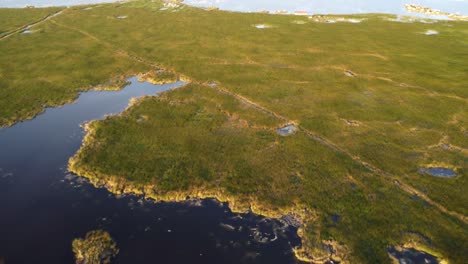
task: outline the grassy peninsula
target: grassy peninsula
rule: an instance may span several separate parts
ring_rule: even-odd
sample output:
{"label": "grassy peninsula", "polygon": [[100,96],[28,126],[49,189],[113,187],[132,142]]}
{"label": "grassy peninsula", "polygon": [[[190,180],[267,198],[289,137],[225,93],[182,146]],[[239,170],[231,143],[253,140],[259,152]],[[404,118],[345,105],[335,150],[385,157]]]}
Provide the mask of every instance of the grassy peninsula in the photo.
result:
{"label": "grassy peninsula", "polygon": [[[339,251],[334,257],[353,263],[390,263],[386,246],[408,244],[432,252],[450,263],[462,263],[467,259],[468,229],[466,216],[468,200],[467,164],[468,80],[468,23],[459,21],[428,21],[409,23],[395,21],[395,16],[376,14],[347,16],[303,17],[209,11],[183,6],[167,9],[162,2],[132,1],[133,2],[68,8],[59,15],[34,26],[35,34],[16,34],[0,41],[0,125],[4,126],[34,116],[46,106],[59,105],[74,99],[78,92],[132,74],[155,72],[161,67],[188,77],[191,84],[160,96],[141,99],[121,115],[90,123],[83,147],[70,162],[71,170],[114,192],[135,192],[159,199],[215,196],[241,211],[250,207],[256,212],[271,216],[294,212],[303,218],[303,250],[297,255],[322,261],[329,257],[321,245],[332,242]],[[439,178],[420,173],[420,168],[445,167],[453,169],[458,176],[452,178]],[[299,129],[294,135],[279,136],[275,129],[290,123],[296,124]],[[163,76],[161,83],[174,76]],[[427,35],[429,29],[439,34]]]}

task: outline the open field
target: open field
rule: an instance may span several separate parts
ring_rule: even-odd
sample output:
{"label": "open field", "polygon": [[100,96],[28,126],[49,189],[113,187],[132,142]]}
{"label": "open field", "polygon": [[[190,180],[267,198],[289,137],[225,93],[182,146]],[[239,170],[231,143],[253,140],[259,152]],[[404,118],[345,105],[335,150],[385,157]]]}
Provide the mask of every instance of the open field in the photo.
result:
{"label": "open field", "polygon": [[[359,23],[324,23],[299,17],[207,11],[186,7],[163,10],[160,2],[136,1],[131,3],[99,5],[87,10],[82,7],[69,8],[57,16],[34,27],[35,33],[26,35],[16,34],[0,42],[0,125],[9,125],[39,113],[45,106],[59,105],[74,99],[78,92],[120,77],[148,71],[159,65],[189,77],[193,83],[158,98],[145,98],[120,116],[92,123],[85,145],[71,163],[72,170],[99,183],[121,179],[121,185],[150,186],[152,195],[210,193],[228,196],[243,205],[254,204],[265,208],[266,214],[305,207],[310,213],[306,221],[304,243],[310,251],[320,246],[322,240],[335,240],[347,246],[348,257],[352,262],[379,263],[389,261],[385,247],[406,242],[413,231],[431,239],[432,245],[424,245],[454,263],[462,263],[467,257],[468,233],[467,223],[468,185],[466,177],[468,157],[467,122],[468,22],[440,21],[433,23],[406,23],[387,21],[393,16],[374,14],[349,17],[363,20]],[[419,173],[421,167],[446,167],[456,170],[455,178],[439,178]],[[301,128],[296,134],[286,137],[277,136],[275,129],[291,121]],[[427,30],[437,31],[438,35],[426,35]],[[339,222],[332,221],[332,215],[339,215]],[[269,25],[261,29],[255,25]]]}
{"label": "open field", "polygon": [[64,8],[50,7],[52,8],[34,8],[20,9],[0,8],[0,12],[2,15],[0,18],[0,39],[9,33],[24,27],[28,25],[39,21],[43,19],[49,15],[59,11]]}

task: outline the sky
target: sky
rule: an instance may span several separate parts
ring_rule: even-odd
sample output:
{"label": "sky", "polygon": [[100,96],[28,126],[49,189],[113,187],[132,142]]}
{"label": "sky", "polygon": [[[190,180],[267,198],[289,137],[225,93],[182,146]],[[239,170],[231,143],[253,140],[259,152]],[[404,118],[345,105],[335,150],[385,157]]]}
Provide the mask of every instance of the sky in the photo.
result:
{"label": "sky", "polygon": [[[215,6],[221,9],[234,11],[251,12],[265,10],[273,11],[280,10],[286,10],[290,12],[299,11],[306,11],[313,14],[339,14],[362,13],[380,13],[407,14],[404,9],[404,5],[408,3],[412,3],[437,9],[448,12],[455,13],[457,12],[464,15],[468,15],[468,0],[184,0],[185,3],[196,6]],[[65,6],[83,4],[106,2],[115,2],[112,0],[0,0],[0,7],[24,7],[28,5],[38,6]]]}

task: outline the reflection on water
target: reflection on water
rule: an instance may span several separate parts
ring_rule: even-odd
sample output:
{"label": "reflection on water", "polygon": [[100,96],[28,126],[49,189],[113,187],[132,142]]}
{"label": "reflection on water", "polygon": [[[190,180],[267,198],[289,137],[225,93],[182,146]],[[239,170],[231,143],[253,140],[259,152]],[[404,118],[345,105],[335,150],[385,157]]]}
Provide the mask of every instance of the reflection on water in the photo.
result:
{"label": "reflection on water", "polygon": [[281,222],[249,214],[238,215],[230,212],[227,206],[210,200],[179,203],[154,203],[135,196],[116,197],[103,189],[96,189],[84,179],[67,172],[67,161],[79,148],[84,135],[80,125],[89,120],[100,119],[106,114],[117,113],[125,109],[131,98],[156,93],[180,86],[184,82],[162,85],[140,83],[134,78],[130,78],[131,84],[121,91],[93,91],[82,93],[74,103],[57,108],[50,108],[34,119],[0,130],[0,263],[3,258],[6,263],[37,263],[60,264],[73,262],[71,243],[73,239],[84,236],[88,231],[102,229],[110,233],[120,248],[120,252],[114,263],[211,263],[297,263],[291,249],[300,243],[295,228]]}

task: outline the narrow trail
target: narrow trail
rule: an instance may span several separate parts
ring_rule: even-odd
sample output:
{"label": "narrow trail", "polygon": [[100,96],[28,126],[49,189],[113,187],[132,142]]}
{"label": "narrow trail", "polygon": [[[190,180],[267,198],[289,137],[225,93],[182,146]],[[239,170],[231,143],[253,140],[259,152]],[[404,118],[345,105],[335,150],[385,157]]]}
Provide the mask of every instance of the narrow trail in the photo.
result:
{"label": "narrow trail", "polygon": [[46,21],[62,13],[66,8],[61,10],[60,10],[50,14],[37,21],[34,22],[18,28],[12,31],[11,31],[4,35],[0,37],[0,40],[5,39],[15,34],[23,31],[34,26]]}
{"label": "narrow trail", "polygon": [[[446,94],[434,91],[427,88],[415,85],[405,83],[401,83],[394,80],[390,78],[380,76],[376,76],[371,74],[367,74],[359,73],[353,71],[354,77],[358,77],[361,76],[369,79],[380,80],[387,82],[395,86],[396,87],[416,89],[420,91],[423,91],[425,96],[432,97],[444,97],[465,102],[465,103],[468,102],[468,99],[452,94]],[[343,71],[344,72],[349,71],[349,69],[345,67],[341,66],[328,66],[327,68]]]}
{"label": "narrow trail", "polygon": [[116,53],[123,56],[127,57],[133,60],[151,67],[157,68],[161,68],[161,65],[153,63],[144,59],[119,48],[106,41],[103,40],[83,30],[60,23],[55,20],[51,20],[52,23],[58,26],[63,27],[70,30],[75,31],[98,42],[112,50]]}
{"label": "narrow trail", "polygon": [[[314,140],[332,149],[337,152],[344,154],[349,157],[354,161],[360,164],[372,172],[391,182],[407,193],[418,196],[421,199],[440,210],[442,212],[457,218],[465,223],[468,223],[468,217],[462,214],[450,210],[434,201],[418,190],[409,185],[397,180],[395,176],[390,173],[384,171],[363,160],[358,156],[354,155],[343,149],[334,143],[310,130],[307,129],[302,126],[298,125],[298,128]],[[254,108],[271,116],[273,116],[285,122],[291,123],[290,119],[287,118],[264,107],[254,102],[247,98],[223,88],[215,86],[215,89],[224,94],[227,94],[238,99],[244,103],[249,105]]]}
{"label": "narrow trail", "polygon": [[[343,149],[334,143],[312,131],[307,129],[302,126],[298,125],[298,128],[305,133],[312,139],[332,149],[349,157],[354,161],[360,164],[372,172],[383,177],[388,181],[397,186],[402,190],[412,195],[416,195],[421,199],[440,210],[442,212],[463,221],[464,223],[468,223],[468,217],[460,213],[449,210],[443,206],[434,201],[418,190],[409,185],[397,180],[395,176],[376,167],[363,160],[358,156],[354,155]],[[62,24],[54,20],[51,20],[52,23],[80,33],[112,49],[118,54],[125,56],[136,61],[155,68],[161,68],[161,65],[153,63],[119,48],[106,41],[102,40],[95,36],[83,30]],[[233,97],[246,104],[266,114],[274,117],[286,123],[291,123],[292,120],[267,108],[243,96],[221,87],[219,85],[213,86],[207,86],[213,88],[219,92]],[[192,82],[204,85],[204,83]]]}

